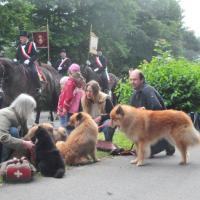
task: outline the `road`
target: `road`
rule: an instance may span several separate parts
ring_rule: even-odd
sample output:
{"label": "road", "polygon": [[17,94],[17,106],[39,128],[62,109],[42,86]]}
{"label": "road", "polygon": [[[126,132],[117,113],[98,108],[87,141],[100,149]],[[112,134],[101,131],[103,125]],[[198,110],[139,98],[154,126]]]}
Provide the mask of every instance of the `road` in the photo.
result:
{"label": "road", "polygon": [[180,158],[179,152],[176,152],[174,156],[168,157],[161,153],[152,159],[146,159],[144,167],[137,167],[129,163],[132,158],[131,156],[120,156],[103,158],[100,162],[86,166],[72,167],[67,167],[66,174],[63,179],[47,178],[36,175],[33,181],[29,183],[15,184],[3,184],[0,188],[0,196],[1,200],[15,199],[16,200],[79,200],[158,200],[188,200],[186,199],[196,200],[200,198],[200,162],[199,155],[200,147],[195,148],[190,150],[190,155],[189,164],[185,166],[178,165]]}

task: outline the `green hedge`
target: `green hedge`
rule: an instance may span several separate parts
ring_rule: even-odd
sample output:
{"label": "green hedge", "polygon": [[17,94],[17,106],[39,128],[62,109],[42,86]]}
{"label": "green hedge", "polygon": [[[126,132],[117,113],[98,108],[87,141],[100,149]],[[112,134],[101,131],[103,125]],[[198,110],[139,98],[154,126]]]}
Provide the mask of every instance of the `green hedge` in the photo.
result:
{"label": "green hedge", "polygon": [[[144,72],[146,79],[147,83],[153,86],[157,89],[164,99],[168,109],[173,109],[182,110],[186,112],[200,110],[200,63],[190,62],[182,58],[178,59],[167,58],[163,59],[162,57],[158,58],[159,57],[154,57],[150,63],[144,62],[138,67]],[[127,78],[125,81],[121,81],[116,89],[116,93],[119,94],[119,99],[120,103],[128,103],[128,99],[130,98],[130,94],[132,90]]]}

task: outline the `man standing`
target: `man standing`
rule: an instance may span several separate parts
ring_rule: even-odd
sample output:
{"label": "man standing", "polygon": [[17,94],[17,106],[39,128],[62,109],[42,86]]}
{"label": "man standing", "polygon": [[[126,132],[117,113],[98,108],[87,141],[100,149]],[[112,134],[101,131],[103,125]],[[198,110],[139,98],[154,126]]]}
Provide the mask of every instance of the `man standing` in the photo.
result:
{"label": "man standing", "polygon": [[31,72],[32,78],[36,87],[37,92],[41,93],[41,86],[40,81],[39,79],[37,70],[34,62],[37,60],[37,51],[36,46],[34,42],[29,41],[28,34],[26,31],[21,31],[20,34],[20,39],[19,37],[20,42],[17,48],[16,57],[17,61],[19,61],[19,63],[23,64],[28,67],[28,68]]}
{"label": "man standing", "polygon": [[[162,110],[166,109],[164,102],[162,98],[156,89],[146,83],[145,80],[144,74],[140,70],[136,69],[134,70],[130,70],[129,73],[129,78],[133,87],[134,91],[135,90],[131,98],[130,103],[133,106],[137,108],[143,109],[154,110]],[[167,155],[173,155],[175,151],[175,149],[166,139],[162,139],[155,144],[151,146],[151,157],[155,154],[165,151]]]}
{"label": "man standing", "polygon": [[66,50],[64,49],[63,48],[60,52],[60,57],[57,61],[55,66],[56,70],[58,70],[59,73],[63,75],[61,76],[66,76],[68,71],[68,69],[71,64],[71,60],[67,57]]}
{"label": "man standing", "polygon": [[109,94],[109,76],[107,70],[107,58],[103,55],[101,50],[98,50],[95,59],[94,63],[92,63],[92,65],[94,69],[94,71],[100,74],[101,84],[100,84],[102,88],[102,91],[106,93],[107,94]]}

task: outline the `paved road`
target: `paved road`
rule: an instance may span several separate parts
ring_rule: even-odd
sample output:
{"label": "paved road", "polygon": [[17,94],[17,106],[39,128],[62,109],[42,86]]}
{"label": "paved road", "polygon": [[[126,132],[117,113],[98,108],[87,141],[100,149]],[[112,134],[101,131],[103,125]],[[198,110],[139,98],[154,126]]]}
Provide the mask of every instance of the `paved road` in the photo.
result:
{"label": "paved road", "polygon": [[164,154],[160,154],[155,158],[146,160],[146,165],[142,167],[137,167],[128,163],[133,158],[129,156],[124,157],[120,156],[111,158],[105,158],[95,164],[84,166],[67,168],[65,177],[63,179],[45,178],[37,175],[32,183],[18,184],[5,184],[0,187],[0,199],[3,200],[13,199],[18,200],[85,200],[170,200],[196,200],[200,198],[200,152],[200,147],[190,150],[190,164],[186,166],[177,165],[180,160],[180,156],[178,152],[173,156],[169,157],[164,156]]}

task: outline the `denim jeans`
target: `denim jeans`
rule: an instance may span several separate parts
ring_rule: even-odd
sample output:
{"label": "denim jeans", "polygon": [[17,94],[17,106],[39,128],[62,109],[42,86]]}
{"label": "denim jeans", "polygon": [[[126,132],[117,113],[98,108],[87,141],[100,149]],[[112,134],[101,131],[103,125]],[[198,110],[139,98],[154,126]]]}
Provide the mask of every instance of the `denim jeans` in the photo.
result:
{"label": "denim jeans", "polygon": [[[3,162],[7,160],[12,152],[12,149],[9,148],[3,145],[2,145],[0,153],[0,161]],[[18,129],[15,127],[11,127],[9,131],[9,132],[11,136],[16,138],[20,138],[20,134]]]}
{"label": "denim jeans", "polygon": [[73,113],[68,113],[64,116],[62,116],[58,119],[60,120],[60,125],[66,129],[67,130],[67,134],[71,134],[69,133],[74,129],[69,126],[68,125],[69,120],[71,116]]}
{"label": "denim jeans", "polygon": [[67,115],[63,115],[65,116],[61,116],[59,117],[60,125],[65,128],[66,128],[68,120],[67,119]]}
{"label": "denim jeans", "polygon": [[152,156],[159,153],[163,151],[166,151],[167,155],[172,155],[175,151],[175,147],[169,143],[166,139],[162,139],[160,140],[156,143],[153,145],[151,145],[151,156]]}
{"label": "denim jeans", "polygon": [[109,121],[109,119],[105,121],[104,121],[102,125],[104,126],[101,128],[100,127],[100,131],[102,131],[104,133],[105,141],[112,141],[113,136],[115,131],[115,128],[113,128],[107,125]]}

